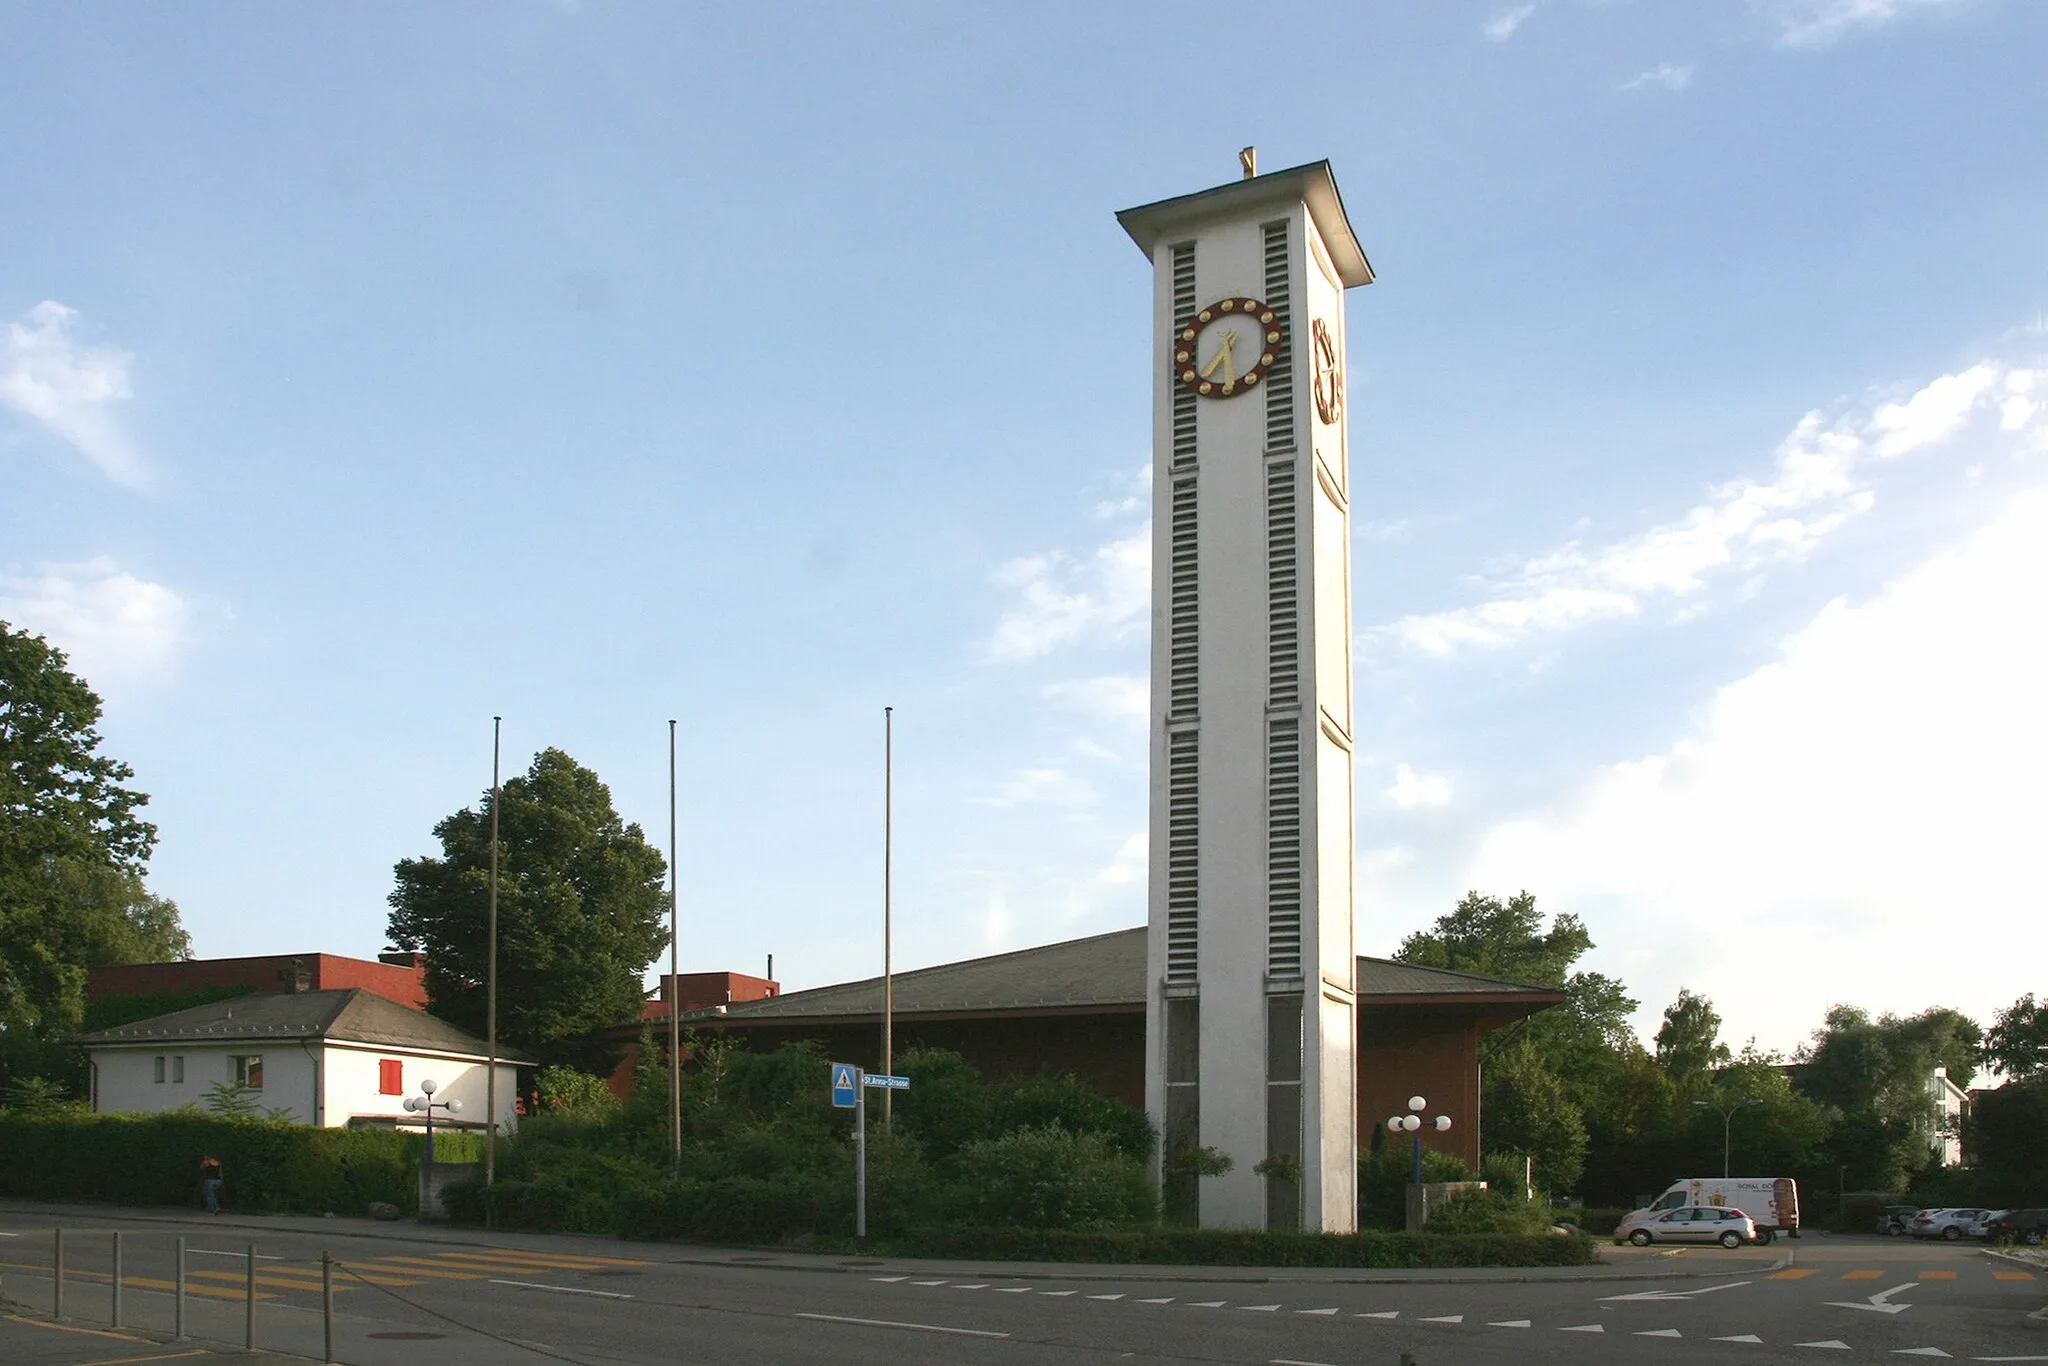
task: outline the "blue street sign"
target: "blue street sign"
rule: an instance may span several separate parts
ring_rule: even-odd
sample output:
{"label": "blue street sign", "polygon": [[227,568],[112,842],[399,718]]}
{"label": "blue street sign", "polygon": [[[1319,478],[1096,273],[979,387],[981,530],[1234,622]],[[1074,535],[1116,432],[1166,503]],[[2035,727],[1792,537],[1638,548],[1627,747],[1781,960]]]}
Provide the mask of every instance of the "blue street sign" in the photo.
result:
{"label": "blue street sign", "polygon": [[866,1074],[863,1078],[864,1086],[881,1089],[909,1089],[910,1081],[909,1077],[874,1074]]}
{"label": "blue street sign", "polygon": [[833,1105],[838,1108],[853,1108],[857,1107],[861,1073],[859,1068],[851,1064],[831,1063],[830,1067],[832,1098]]}

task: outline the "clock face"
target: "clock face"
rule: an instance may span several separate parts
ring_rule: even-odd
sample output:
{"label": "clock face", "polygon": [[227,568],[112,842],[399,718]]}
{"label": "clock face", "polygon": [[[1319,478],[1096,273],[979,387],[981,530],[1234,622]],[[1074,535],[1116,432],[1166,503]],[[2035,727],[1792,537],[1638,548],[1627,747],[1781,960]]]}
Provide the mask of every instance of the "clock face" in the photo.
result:
{"label": "clock face", "polygon": [[1341,419],[1343,408],[1343,373],[1337,362],[1333,339],[1324,321],[1319,318],[1312,323],[1313,398],[1318,416],[1325,425],[1333,425]]}
{"label": "clock face", "polygon": [[1231,397],[1257,387],[1283,351],[1285,343],[1284,329],[1275,312],[1261,301],[1242,297],[1222,299],[1202,309],[1175,333],[1173,351],[1175,373],[1180,382],[1201,396],[1215,398]]}

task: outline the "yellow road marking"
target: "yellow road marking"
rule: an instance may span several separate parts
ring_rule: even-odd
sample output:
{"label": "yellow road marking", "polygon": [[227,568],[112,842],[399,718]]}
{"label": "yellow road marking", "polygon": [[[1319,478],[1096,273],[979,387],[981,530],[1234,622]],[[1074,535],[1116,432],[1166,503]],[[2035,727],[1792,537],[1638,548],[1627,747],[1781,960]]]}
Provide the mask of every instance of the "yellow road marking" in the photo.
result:
{"label": "yellow road marking", "polygon": [[1802,1279],[1820,1274],[1817,1269],[1809,1268],[1794,1268],[1773,1273],[1767,1278],[1775,1280],[1791,1280]]}
{"label": "yellow road marking", "polygon": [[1997,1270],[1992,1273],[1995,1279],[2010,1281],[2030,1281],[2036,1279],[2035,1274],[2029,1271],[2017,1270]]}
{"label": "yellow road marking", "polygon": [[1939,1280],[1955,1280],[1957,1272],[1946,1270],[1932,1270],[1918,1272],[1919,1279],[1924,1281]]}
{"label": "yellow road marking", "polygon": [[479,1271],[454,1271],[443,1269],[429,1269],[440,1264],[399,1257],[387,1257],[364,1263],[337,1263],[337,1267],[345,1267],[359,1275],[364,1269],[373,1272],[384,1271],[390,1274],[441,1279],[468,1280],[482,1279]]}
{"label": "yellow road marking", "polygon": [[[240,1301],[245,1298],[245,1291],[192,1283],[188,1279],[187,1294]],[[175,1291],[174,1281],[152,1278],[124,1276],[124,1284],[162,1291]],[[259,1291],[257,1298],[261,1300],[271,1300],[277,1298],[274,1294]]]}
{"label": "yellow road marking", "polygon": [[585,1256],[578,1254],[566,1254],[546,1253],[512,1249],[491,1249],[486,1255],[542,1260],[550,1264],[637,1267],[653,1264],[645,1259],[621,1259]]}
{"label": "yellow road marking", "polygon": [[560,1266],[511,1258],[493,1257],[465,1254],[437,1255],[430,1259],[431,1264],[458,1267],[472,1267],[493,1270],[519,1270],[558,1269],[585,1270],[590,1268],[567,1266]]}
{"label": "yellow road marking", "polygon": [[148,1345],[150,1340],[117,1332],[60,1324],[9,1313],[5,1317],[10,1321],[57,1331],[101,1337]]}
{"label": "yellow road marking", "polygon": [[1848,1280],[1870,1280],[1882,1277],[1886,1273],[1881,1269],[1865,1269],[1845,1272],[1841,1279]]}

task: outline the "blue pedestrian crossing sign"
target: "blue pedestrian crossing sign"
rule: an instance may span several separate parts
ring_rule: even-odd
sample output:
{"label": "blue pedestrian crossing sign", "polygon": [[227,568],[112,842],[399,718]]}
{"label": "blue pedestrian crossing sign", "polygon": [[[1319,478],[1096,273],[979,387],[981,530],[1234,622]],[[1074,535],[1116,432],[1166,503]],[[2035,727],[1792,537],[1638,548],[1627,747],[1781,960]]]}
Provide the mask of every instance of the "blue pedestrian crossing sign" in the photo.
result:
{"label": "blue pedestrian crossing sign", "polygon": [[861,1088],[861,1069],[852,1064],[832,1063],[830,1067],[832,1098],[833,1105],[838,1108],[856,1108],[859,1102],[859,1092]]}

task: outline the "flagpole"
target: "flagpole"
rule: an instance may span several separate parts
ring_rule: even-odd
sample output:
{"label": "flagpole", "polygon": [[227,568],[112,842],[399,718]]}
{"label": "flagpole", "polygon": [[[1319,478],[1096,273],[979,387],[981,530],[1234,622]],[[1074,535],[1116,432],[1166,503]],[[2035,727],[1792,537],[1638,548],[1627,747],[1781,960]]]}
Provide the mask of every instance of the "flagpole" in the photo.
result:
{"label": "flagpole", "polygon": [[682,1155],[680,1087],[680,1002],[676,792],[676,720],[669,719],[669,892],[671,929],[668,1028],[672,1177],[679,1179]]}
{"label": "flagpole", "polygon": [[498,1054],[497,1023],[497,960],[498,918],[500,767],[502,716],[493,716],[493,772],[490,835],[490,870],[487,921],[487,1045],[485,1182],[487,1189],[495,1182],[495,1143],[498,1121],[496,1101]]}
{"label": "flagpole", "polygon": [[[885,707],[884,934],[883,1010],[882,1027],[882,1062],[884,1074],[893,1076],[893,976],[892,951],[893,815],[893,707]],[[886,1131],[890,1126],[892,1111],[892,1090],[884,1089],[882,1094],[883,1126]]]}

